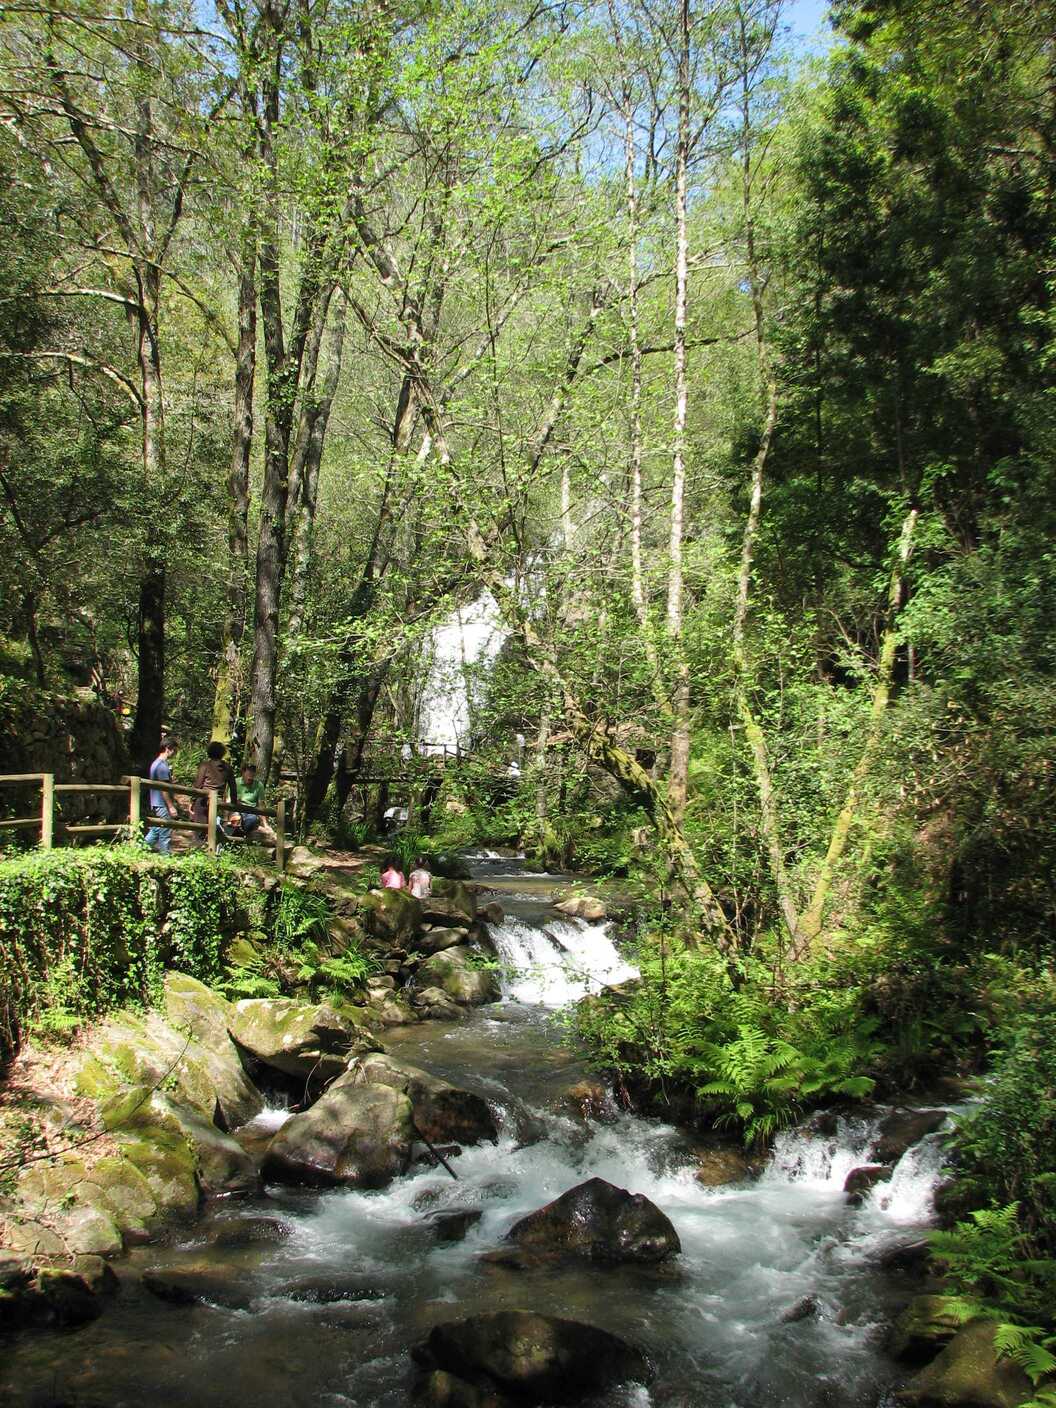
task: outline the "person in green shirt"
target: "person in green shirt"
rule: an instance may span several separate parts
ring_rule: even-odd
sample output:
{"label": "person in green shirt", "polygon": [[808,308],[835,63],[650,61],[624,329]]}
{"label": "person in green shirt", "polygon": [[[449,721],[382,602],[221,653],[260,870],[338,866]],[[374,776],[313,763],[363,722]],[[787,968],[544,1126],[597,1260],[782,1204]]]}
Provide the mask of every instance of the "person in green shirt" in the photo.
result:
{"label": "person in green shirt", "polygon": [[241,827],[242,834],[248,837],[261,823],[261,819],[254,809],[262,804],[264,786],[257,780],[256,769],[252,763],[245,763],[237,784],[237,799],[240,806],[247,808],[240,811]]}

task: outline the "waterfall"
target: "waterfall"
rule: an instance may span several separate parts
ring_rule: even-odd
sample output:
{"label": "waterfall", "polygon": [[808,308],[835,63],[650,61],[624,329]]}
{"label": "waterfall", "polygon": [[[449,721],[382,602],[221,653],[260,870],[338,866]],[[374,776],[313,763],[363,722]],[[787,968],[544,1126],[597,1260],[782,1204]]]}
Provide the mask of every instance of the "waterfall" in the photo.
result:
{"label": "waterfall", "polygon": [[420,693],[417,731],[421,752],[432,753],[471,747],[473,674],[493,664],[507,636],[496,601],[486,592],[469,606],[456,608],[432,633],[429,656],[429,669]]}
{"label": "waterfall", "polygon": [[557,917],[544,928],[509,915],[502,923],[488,926],[493,945],[503,965],[503,996],[527,1004],[560,1007],[588,994],[638,975],[637,970],[623,960],[614,946],[606,923],[589,923],[578,918]]}

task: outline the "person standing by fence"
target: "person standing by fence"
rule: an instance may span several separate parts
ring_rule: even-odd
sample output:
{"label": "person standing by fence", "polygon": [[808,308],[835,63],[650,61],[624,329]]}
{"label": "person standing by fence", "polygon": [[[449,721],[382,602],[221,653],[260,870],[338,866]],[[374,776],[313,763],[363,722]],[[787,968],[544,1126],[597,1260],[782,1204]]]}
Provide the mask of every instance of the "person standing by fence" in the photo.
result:
{"label": "person standing by fence", "polygon": [[[194,786],[198,788],[219,793],[218,800],[223,799],[225,792],[231,804],[237,804],[234,773],[225,759],[226,748],[224,744],[215,740],[208,745],[207,756],[199,766]],[[203,823],[208,821],[208,798],[195,797],[192,810],[194,819]],[[218,822],[218,829],[224,834],[223,824]],[[206,844],[201,839],[198,844]]]}
{"label": "person standing by fence", "polygon": [[[177,749],[177,741],[166,737],[162,742],[160,752],[151,765],[148,776],[152,782],[172,782],[171,759]],[[150,815],[159,818],[177,819],[178,812],[171,795],[159,788],[151,788],[149,795]],[[171,853],[172,833],[171,828],[165,825],[154,825],[148,829],[144,839],[147,846],[163,854]]]}

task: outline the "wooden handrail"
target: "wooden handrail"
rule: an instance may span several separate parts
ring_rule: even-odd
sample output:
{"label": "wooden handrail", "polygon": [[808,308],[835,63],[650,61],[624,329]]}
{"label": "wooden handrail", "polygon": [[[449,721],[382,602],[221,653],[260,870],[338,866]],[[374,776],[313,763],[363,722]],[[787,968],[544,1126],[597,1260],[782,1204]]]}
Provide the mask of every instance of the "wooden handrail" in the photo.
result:
{"label": "wooden handrail", "polygon": [[[127,786],[138,782],[141,788],[146,787],[175,795],[185,795],[208,800],[212,796],[219,796],[213,789],[201,789],[189,786],[135,776],[127,776],[123,780]],[[258,815],[273,818],[277,817],[278,811],[253,804],[222,802],[218,800],[218,808],[229,813],[240,812],[252,812]],[[125,786],[113,790],[125,791]]]}

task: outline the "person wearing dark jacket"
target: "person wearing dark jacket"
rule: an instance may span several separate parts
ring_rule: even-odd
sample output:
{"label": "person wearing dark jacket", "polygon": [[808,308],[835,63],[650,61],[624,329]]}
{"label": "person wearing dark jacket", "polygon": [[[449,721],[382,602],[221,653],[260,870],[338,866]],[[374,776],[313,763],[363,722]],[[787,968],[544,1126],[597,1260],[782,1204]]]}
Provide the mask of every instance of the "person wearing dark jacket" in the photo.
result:
{"label": "person wearing dark jacket", "polygon": [[[226,798],[233,804],[237,803],[236,787],[233,771],[225,759],[226,746],[218,741],[213,741],[208,745],[206,757],[199,766],[194,784],[196,788],[216,792],[220,802]],[[208,818],[208,799],[204,797],[195,797],[192,808],[193,820],[206,822]]]}

